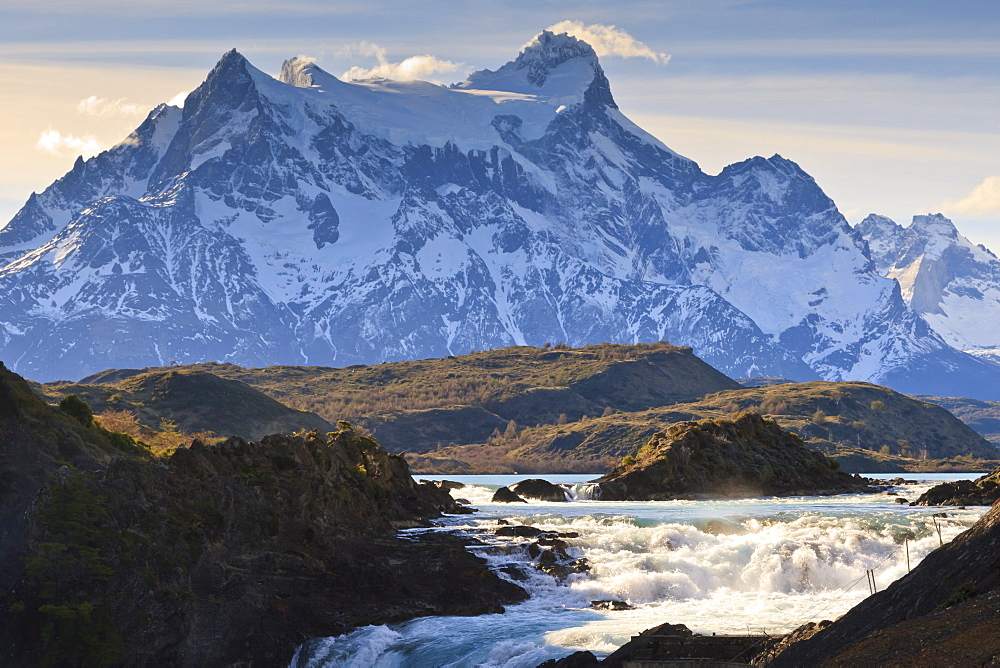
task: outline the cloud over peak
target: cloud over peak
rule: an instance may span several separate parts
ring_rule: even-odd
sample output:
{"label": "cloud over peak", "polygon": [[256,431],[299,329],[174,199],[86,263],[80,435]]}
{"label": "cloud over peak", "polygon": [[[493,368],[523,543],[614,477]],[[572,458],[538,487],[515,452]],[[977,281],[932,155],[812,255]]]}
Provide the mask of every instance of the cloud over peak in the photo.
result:
{"label": "cloud over peak", "polygon": [[125,98],[111,99],[103,98],[92,95],[78,102],[77,109],[80,113],[98,117],[119,116],[136,116],[145,114],[148,109],[141,105],[126,102]]}
{"label": "cloud over peak", "polygon": [[398,62],[388,61],[387,50],[373,43],[361,42],[343,50],[344,55],[361,55],[375,57],[379,64],[369,68],[354,66],[341,75],[341,79],[348,81],[359,79],[382,78],[398,80],[431,79],[436,75],[454,72],[464,69],[462,64],[440,59],[429,54],[411,56]]}
{"label": "cloud over peak", "polygon": [[547,27],[547,30],[556,34],[565,33],[582,40],[591,45],[598,56],[613,56],[625,58],[645,58],[662,65],[667,64],[671,58],[669,54],[657,52],[644,43],[637,40],[627,32],[613,25],[596,24],[584,25],[583,21],[565,20]]}
{"label": "cloud over peak", "polygon": [[973,215],[1000,215],[1000,174],[987,177],[979,184],[965,197],[959,200],[948,200],[939,207],[946,212]]}
{"label": "cloud over peak", "polygon": [[36,143],[36,148],[52,154],[72,157],[79,155],[88,158],[98,154],[104,149],[93,136],[80,137],[70,134],[63,134],[57,130],[50,128],[41,134]]}

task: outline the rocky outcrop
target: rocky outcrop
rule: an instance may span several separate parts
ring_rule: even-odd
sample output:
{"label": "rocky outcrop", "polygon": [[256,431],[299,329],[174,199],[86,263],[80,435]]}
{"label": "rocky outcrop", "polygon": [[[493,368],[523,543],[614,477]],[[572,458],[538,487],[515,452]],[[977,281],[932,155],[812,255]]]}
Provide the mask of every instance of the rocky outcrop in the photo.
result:
{"label": "rocky outcrop", "polygon": [[775,659],[772,666],[939,665],[990,665],[1000,651],[1000,644],[995,625],[1000,609],[1000,504],[995,506],[967,531],[930,554],[911,572],[882,591],[867,598],[825,629],[808,639],[793,645]]}
{"label": "rocky outcrop", "polygon": [[427,525],[427,519],[455,507],[446,489],[412,481],[403,457],[389,454],[373,440],[346,428],[328,435],[271,436],[253,444],[235,437],[212,447],[197,442],[176,452],[167,463],[117,458],[101,471],[90,473],[66,471],[40,498],[30,541],[31,567],[0,609],[11,611],[4,620],[10,642],[1,644],[0,663],[11,665],[91,661],[125,665],[287,665],[298,643],[307,637],[336,635],[359,625],[387,623],[425,615],[501,612],[503,603],[524,600],[526,592],[492,573],[483,561],[469,552],[463,539],[431,532],[403,540],[394,535],[397,528]]}
{"label": "rocky outcrop", "polygon": [[526,503],[526,501],[515,493],[508,487],[504,486],[497,489],[491,498],[491,502],[498,503]]}
{"label": "rocky outcrop", "polygon": [[865,480],[840,472],[836,464],[821,454],[807,448],[798,435],[785,431],[774,421],[754,413],[740,413],[727,420],[720,419],[678,423],[655,435],[636,454],[597,481],[601,500],[664,500],[684,498],[699,498],[807,495],[873,491]]}
{"label": "rocky outcrop", "polygon": [[561,486],[542,479],[527,479],[510,486],[510,490],[522,498],[527,498],[550,502],[567,502],[566,489]]}
{"label": "rocky outcrop", "polygon": [[586,573],[591,569],[587,559],[570,553],[570,546],[565,539],[579,537],[577,532],[552,532],[525,525],[505,525],[495,530],[494,535],[501,537],[511,537],[537,539],[526,544],[526,552],[533,561],[534,568],[551,576],[562,582],[573,574]]}
{"label": "rocky outcrop", "polygon": [[68,465],[85,470],[94,470],[106,463],[113,455],[123,453],[104,434],[57,410],[51,408],[35,394],[24,379],[8,370],[0,362],[0,591],[8,590],[21,575],[28,536],[29,511],[40,491],[59,468]]}
{"label": "rocky outcrop", "polygon": [[758,653],[765,649],[772,642],[771,638],[749,635],[733,636],[717,635],[710,636],[695,634],[684,625],[667,623],[643,631],[598,664],[603,667],[618,668],[638,662],[648,662],[652,665],[720,665],[724,666],[745,665]]}
{"label": "rocky outcrop", "polygon": [[942,483],[933,487],[924,493],[910,505],[921,506],[939,506],[943,505],[958,506],[981,505],[993,505],[1000,497],[1000,467],[992,472],[973,481],[967,480],[961,480]]}

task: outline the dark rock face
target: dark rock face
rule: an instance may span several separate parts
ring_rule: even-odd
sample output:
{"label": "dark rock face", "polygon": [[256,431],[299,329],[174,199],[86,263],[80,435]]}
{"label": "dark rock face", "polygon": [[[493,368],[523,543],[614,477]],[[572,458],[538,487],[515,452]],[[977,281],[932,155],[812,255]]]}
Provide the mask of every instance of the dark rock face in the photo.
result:
{"label": "dark rock face", "polygon": [[[72,600],[76,588],[88,589],[106,636],[119,640],[116,661],[124,665],[167,665],[190,666],[243,664],[286,665],[303,638],[339,634],[359,625],[387,623],[424,615],[500,612],[504,603],[526,599],[525,591],[496,576],[454,536],[431,534],[407,541],[395,537],[395,528],[426,525],[428,518],[456,507],[448,492],[434,485],[414,483],[401,456],[389,454],[375,442],[345,429],[324,438],[315,433],[301,437],[272,436],[251,444],[235,437],[215,447],[196,443],[175,453],[167,464],[115,458],[102,473],[72,475],[49,491],[43,509],[58,501],[94,510],[80,519],[86,532],[67,533],[62,525],[39,520],[33,528],[32,553],[53,565],[46,573],[29,573],[13,593],[21,613],[6,615],[10,644],[5,642],[0,664],[39,663],[72,639],[65,628],[56,624],[58,643],[43,643],[38,633],[52,622],[38,609],[52,597],[40,585],[49,578],[57,583],[58,595]],[[44,545],[67,543],[69,552],[93,547],[99,556],[87,581],[60,574]]]}
{"label": "dark rock face", "polygon": [[507,486],[498,488],[491,499],[492,502],[499,503],[525,503],[527,502],[508,488]]}
{"label": "dark rock face", "polygon": [[0,591],[9,590],[20,576],[27,544],[30,509],[38,494],[56,470],[67,464],[86,470],[94,470],[108,461],[113,454],[120,452],[98,433],[45,404],[22,378],[9,371],[0,362]]}
{"label": "dark rock face", "polygon": [[704,498],[837,493],[873,491],[864,481],[841,472],[824,456],[807,448],[800,437],[784,430],[774,421],[754,413],[740,413],[731,420],[706,420],[678,423],[652,437],[640,451],[634,463],[622,464],[598,480],[601,500],[665,500],[681,498]]}
{"label": "dark rock face", "polygon": [[988,665],[1000,649],[995,624],[1000,608],[1000,506],[995,505],[978,522],[951,542],[931,553],[911,572],[882,591],[870,596],[828,627],[811,638],[793,645],[775,659],[773,666],[852,665]]}
{"label": "dark rock face", "polygon": [[973,481],[965,480],[945,482],[933,487],[923,494],[910,505],[927,506],[934,506],[947,505],[951,506],[992,505],[1000,498],[1000,467],[992,472]]}
{"label": "dark rock face", "polygon": [[567,500],[565,488],[561,486],[542,479],[527,479],[510,486],[511,491],[523,498],[528,498],[551,502],[564,502]]}

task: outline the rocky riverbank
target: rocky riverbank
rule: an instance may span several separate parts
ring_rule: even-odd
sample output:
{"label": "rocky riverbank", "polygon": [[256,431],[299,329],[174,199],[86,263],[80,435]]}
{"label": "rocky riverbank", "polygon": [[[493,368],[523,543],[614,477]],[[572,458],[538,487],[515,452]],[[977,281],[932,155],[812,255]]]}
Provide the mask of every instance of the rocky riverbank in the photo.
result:
{"label": "rocky riverbank", "polygon": [[2,572],[6,578],[0,601],[0,665],[287,665],[297,645],[310,636],[336,635],[359,625],[388,623],[433,614],[474,615],[501,611],[503,604],[523,600],[528,595],[519,587],[499,578],[455,536],[417,532],[401,539],[396,530],[428,525],[428,519],[458,508],[444,489],[414,482],[403,459],[343,423],[329,435],[270,436],[253,443],[234,438],[212,447],[195,442],[164,461],[116,448],[96,430],[45,406],[15,375],[4,372],[0,388],[8,402],[0,409],[0,463],[5,479],[18,483],[3,490],[4,538]]}
{"label": "rocky riverbank", "polygon": [[1000,499],[1000,468],[975,480],[961,480],[942,483],[933,487],[924,493],[910,505],[921,506],[936,506],[947,505],[952,506],[991,505]]}
{"label": "rocky riverbank", "polygon": [[596,481],[601,500],[656,500],[808,495],[875,491],[866,480],[840,472],[837,463],[806,447],[801,437],[780,427],[775,421],[746,411],[731,418],[677,423],[656,434],[632,457],[628,457],[616,468]]}

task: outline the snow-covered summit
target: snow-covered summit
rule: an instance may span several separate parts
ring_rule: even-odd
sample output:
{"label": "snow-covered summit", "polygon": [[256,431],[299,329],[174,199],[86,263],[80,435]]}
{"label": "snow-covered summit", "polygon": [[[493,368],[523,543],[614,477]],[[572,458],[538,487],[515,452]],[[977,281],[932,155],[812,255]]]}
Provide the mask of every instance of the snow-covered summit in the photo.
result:
{"label": "snow-covered summit", "polygon": [[984,246],[974,244],[959,233],[953,222],[941,214],[915,215],[909,227],[904,228],[887,217],[871,214],[858,225],[857,230],[868,243],[871,255],[880,273],[899,282],[903,298],[919,313],[952,345],[972,352],[1000,348],[1000,260]]}
{"label": "snow-covered summit", "polygon": [[511,62],[452,88],[421,81],[341,81],[305,58],[287,60],[276,80],[233,51],[226,53],[182,108],[161,107],[121,145],[83,162],[29,201],[0,234],[0,354],[14,369],[38,380],[86,375],[100,369],[216,359],[257,366],[276,363],[347,364],[436,356],[515,344],[670,341],[692,346],[700,357],[735,377],[762,376],[871,380],[915,392],[995,398],[1000,369],[950,348],[902,298],[897,282],[876,274],[867,246],[813,179],[789,159],[753,157],[710,176],[635,125],[616,106],[593,48],[570,36],[542,33]]}
{"label": "snow-covered summit", "polygon": [[452,87],[459,90],[476,91],[499,91],[532,96],[554,107],[568,106],[588,102],[618,108],[610,92],[610,85],[598,61],[598,56],[589,44],[565,33],[557,34],[544,30],[524,47],[516,59],[493,71],[487,69],[471,74],[466,81]]}
{"label": "snow-covered summit", "polygon": [[586,103],[617,110],[609,85],[593,49],[586,43],[568,35],[542,32],[516,58],[495,71],[485,70],[472,74],[466,82],[448,87],[420,81],[398,81],[382,78],[345,82],[325,71],[308,58],[298,57],[284,61],[278,80],[296,88],[303,99],[335,108],[348,120],[366,132],[403,144],[442,146],[450,142],[463,149],[487,150],[516,136],[520,140],[533,140],[541,137],[558,114],[573,106]]}

